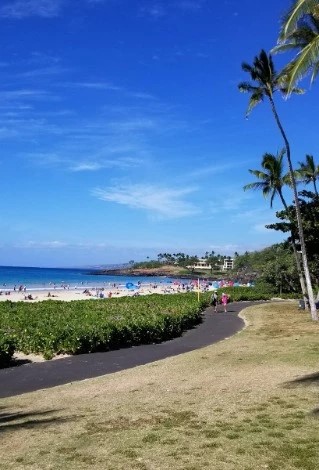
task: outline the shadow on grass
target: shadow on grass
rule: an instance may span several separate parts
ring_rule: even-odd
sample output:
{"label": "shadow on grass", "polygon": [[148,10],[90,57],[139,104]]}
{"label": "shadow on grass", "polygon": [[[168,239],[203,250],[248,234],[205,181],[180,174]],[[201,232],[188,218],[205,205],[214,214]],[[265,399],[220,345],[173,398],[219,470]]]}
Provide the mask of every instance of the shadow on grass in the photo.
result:
{"label": "shadow on grass", "polygon": [[285,383],[284,386],[286,388],[292,388],[298,386],[302,386],[319,385],[319,371],[315,373],[306,375],[293,380]]}
{"label": "shadow on grass", "polygon": [[30,429],[41,426],[47,426],[51,424],[62,423],[76,418],[74,417],[64,417],[53,415],[58,410],[49,410],[36,412],[7,412],[4,408],[0,408],[0,434],[9,431],[21,429],[23,428]]}

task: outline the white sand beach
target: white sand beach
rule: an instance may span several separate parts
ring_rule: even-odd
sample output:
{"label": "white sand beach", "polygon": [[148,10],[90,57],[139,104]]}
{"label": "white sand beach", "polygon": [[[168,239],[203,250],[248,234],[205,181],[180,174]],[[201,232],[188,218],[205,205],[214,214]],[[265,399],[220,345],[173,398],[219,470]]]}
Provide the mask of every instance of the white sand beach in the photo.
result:
{"label": "white sand beach", "polygon": [[[125,296],[131,296],[129,297],[157,294],[171,294],[187,292],[186,284],[184,287],[179,283],[163,284],[141,284],[139,288],[131,289],[124,287],[87,288],[80,288],[42,290],[27,290],[22,292],[16,291],[2,291],[0,297],[0,301],[5,301],[9,300],[15,302],[21,301],[30,303],[31,302],[35,302],[51,300],[67,301],[82,300],[87,300],[91,299],[93,301],[100,298],[107,300],[110,298],[117,298]],[[189,283],[188,285],[188,290],[197,291],[197,286]],[[203,291],[207,289],[207,287],[203,285],[200,290]]]}

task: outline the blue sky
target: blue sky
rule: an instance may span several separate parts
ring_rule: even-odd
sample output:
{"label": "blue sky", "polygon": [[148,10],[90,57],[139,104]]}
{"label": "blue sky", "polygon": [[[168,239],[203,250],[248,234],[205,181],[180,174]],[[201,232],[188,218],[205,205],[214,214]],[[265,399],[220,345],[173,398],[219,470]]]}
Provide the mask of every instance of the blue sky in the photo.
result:
{"label": "blue sky", "polygon": [[[182,252],[200,255],[208,251],[229,255],[262,248],[282,240],[282,236],[263,227],[274,220],[274,213],[259,193],[243,192],[242,186],[253,180],[247,169],[259,168],[263,152],[276,153],[283,145],[267,103],[258,106],[249,119],[244,119],[249,96],[238,93],[237,84],[248,78],[241,70],[242,61],[251,62],[262,48],[268,50],[275,45],[281,16],[290,4],[290,0],[269,0],[266,8],[257,8],[254,0],[214,2],[210,0],[2,0],[0,8],[1,53],[0,60],[0,126],[2,215],[1,220],[0,265],[65,266],[97,265],[155,258],[159,252]],[[293,161],[297,163],[308,153],[317,156],[317,128],[314,112],[318,97],[318,83],[311,88],[306,80],[307,93],[285,101],[277,97],[278,109],[292,146]],[[281,55],[274,58],[278,69],[287,59]],[[281,209],[278,201],[273,209]],[[287,193],[288,203],[293,198]]]}

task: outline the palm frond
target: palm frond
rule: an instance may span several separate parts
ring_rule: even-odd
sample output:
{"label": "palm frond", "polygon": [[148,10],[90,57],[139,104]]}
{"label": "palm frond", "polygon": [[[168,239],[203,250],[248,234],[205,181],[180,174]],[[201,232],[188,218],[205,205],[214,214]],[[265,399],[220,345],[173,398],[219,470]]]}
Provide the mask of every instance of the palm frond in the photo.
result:
{"label": "palm frond", "polygon": [[243,71],[250,73],[252,72],[253,68],[251,65],[245,62],[243,62],[241,66]]}
{"label": "palm frond", "polygon": [[299,20],[305,15],[310,14],[315,10],[318,5],[318,0],[297,0],[284,17],[282,23],[282,25],[278,39],[279,43],[285,41],[288,35],[290,35],[296,28]]}
{"label": "palm frond", "polygon": [[257,190],[264,189],[264,183],[260,182],[253,182],[248,184],[247,184],[243,187],[244,191],[249,190]]}
{"label": "palm frond", "polygon": [[311,15],[309,15],[309,22],[312,28],[319,33],[319,3],[317,2],[318,4],[314,9]]}
{"label": "palm frond", "polygon": [[291,50],[295,50],[296,48],[296,44],[292,42],[288,43],[286,43],[280,44],[272,48],[271,51],[272,54],[283,53]]}
{"label": "palm frond", "polygon": [[310,169],[314,174],[315,170],[315,166],[314,157],[311,155],[307,154],[306,157],[306,164],[309,170]]}
{"label": "palm frond", "polygon": [[289,85],[285,86],[281,86],[280,88],[280,92],[284,95],[285,98],[290,96],[291,93],[300,95],[305,93],[305,90],[301,88],[297,87],[292,87],[294,88],[289,89]]}
{"label": "palm frond", "polygon": [[254,86],[250,83],[248,82],[240,82],[238,86],[239,91],[245,93],[256,93],[259,89],[259,87]]}
{"label": "palm frond", "polygon": [[259,103],[263,101],[264,95],[264,93],[260,90],[255,92],[251,95],[251,96],[249,100],[248,107],[246,111],[246,117],[248,117],[248,116],[251,112]]}
{"label": "palm frond", "polygon": [[298,49],[302,49],[314,39],[319,33],[319,29],[317,29],[317,26],[310,26],[307,24],[303,24],[305,25],[300,26],[296,29],[289,35],[287,36],[285,40],[273,48],[270,52],[275,54]]}
{"label": "palm frond", "polygon": [[267,180],[268,178],[268,174],[260,170],[255,170],[249,169],[248,171],[253,175],[257,177],[258,179],[263,180]]}
{"label": "palm frond", "polygon": [[311,77],[311,84],[314,81],[318,74],[319,70],[319,59],[318,62],[313,65]]}
{"label": "palm frond", "polygon": [[300,51],[294,61],[294,65],[289,75],[289,79],[288,88],[289,94],[292,92],[293,86],[296,83],[302,78],[303,78],[310,68],[314,66],[318,69],[319,53],[319,34],[315,39]]}
{"label": "palm frond", "polygon": [[273,195],[274,191],[268,184],[267,186],[265,185],[263,190],[262,192],[265,199],[268,198],[269,194],[272,193]]}

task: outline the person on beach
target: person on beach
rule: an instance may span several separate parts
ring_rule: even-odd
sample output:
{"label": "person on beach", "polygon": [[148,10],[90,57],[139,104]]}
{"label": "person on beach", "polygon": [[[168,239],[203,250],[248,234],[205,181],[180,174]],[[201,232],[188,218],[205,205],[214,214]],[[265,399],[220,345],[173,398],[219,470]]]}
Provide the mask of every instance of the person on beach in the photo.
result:
{"label": "person on beach", "polygon": [[221,302],[224,307],[224,311],[226,314],[227,310],[227,304],[229,299],[226,293],[222,293],[221,300]]}
{"label": "person on beach", "polygon": [[211,302],[210,302],[211,304],[214,308],[214,312],[217,313],[218,298],[217,293],[215,290],[211,296]]}

